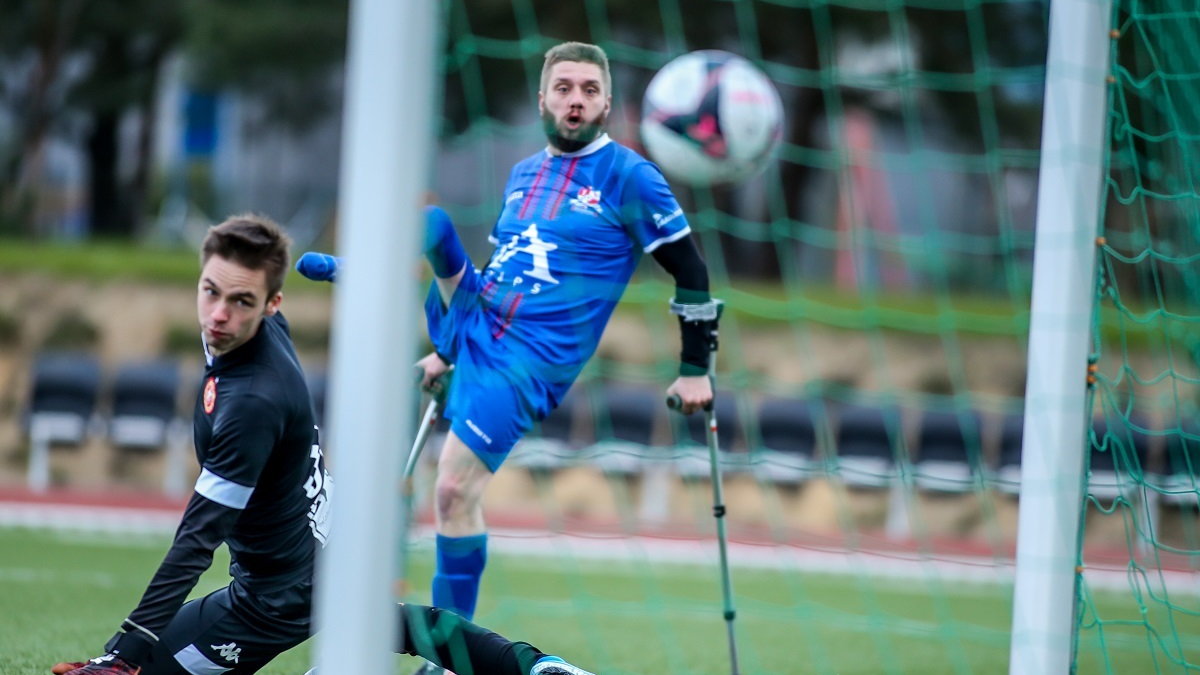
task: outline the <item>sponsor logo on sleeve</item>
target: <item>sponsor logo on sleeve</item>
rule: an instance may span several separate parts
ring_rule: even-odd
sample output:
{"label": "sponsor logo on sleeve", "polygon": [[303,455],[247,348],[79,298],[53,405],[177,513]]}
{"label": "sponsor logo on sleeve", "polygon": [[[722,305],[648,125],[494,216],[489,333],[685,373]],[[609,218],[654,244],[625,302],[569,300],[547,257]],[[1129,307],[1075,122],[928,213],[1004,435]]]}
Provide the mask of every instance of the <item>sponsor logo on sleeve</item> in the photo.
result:
{"label": "sponsor logo on sleeve", "polygon": [[683,215],[683,209],[679,208],[667,215],[656,213],[651,216],[657,228],[662,229],[663,228],[672,221]]}

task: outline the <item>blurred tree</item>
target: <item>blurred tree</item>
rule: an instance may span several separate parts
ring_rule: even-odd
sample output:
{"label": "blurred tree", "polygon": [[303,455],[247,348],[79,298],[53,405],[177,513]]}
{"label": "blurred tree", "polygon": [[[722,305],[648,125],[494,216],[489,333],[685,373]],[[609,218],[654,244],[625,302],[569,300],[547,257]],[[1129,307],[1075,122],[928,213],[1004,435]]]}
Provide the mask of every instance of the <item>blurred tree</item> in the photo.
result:
{"label": "blurred tree", "polygon": [[[347,0],[41,0],[7,5],[0,26],[0,67],[15,75],[0,79],[0,93],[17,118],[11,143],[0,143],[0,228],[32,234],[32,208],[42,175],[44,147],[51,133],[79,136],[88,162],[88,220],[92,235],[129,236],[138,233],[145,213],[155,126],[154,112],[163,62],[182,46],[191,68],[188,75],[192,88],[212,92],[230,88],[253,93],[270,123],[300,130],[326,117],[340,105],[341,96],[334,88],[345,50]],[[121,126],[131,112],[138,123],[135,154],[128,171],[121,164]]]}
{"label": "blurred tree", "polygon": [[[149,179],[155,120],[154,112],[163,62],[183,37],[183,14],[180,0],[91,0],[83,5],[82,29],[77,32],[77,52],[90,61],[90,67],[68,96],[68,104],[90,114],[91,122],[86,141],[89,170],[89,220],[92,234],[104,236],[130,236],[140,231]],[[133,170],[126,175],[119,174],[119,128],[125,113],[135,111],[139,122]]]}
{"label": "blurred tree", "polygon": [[[7,6],[4,21],[0,23],[0,64],[16,73],[15,83],[2,93],[16,111],[16,143],[0,149],[0,181],[5,186],[0,194],[0,222],[23,224],[28,232],[33,200],[42,172],[42,158],[47,137],[56,128],[77,120],[84,136],[89,172],[89,221],[94,234],[127,235],[137,230],[147,183],[153,130],[153,109],[161,63],[182,36],[181,0],[44,0]],[[124,114],[135,111],[139,124],[137,151],[132,169],[124,176],[118,174],[118,131]]]}
{"label": "blurred tree", "polygon": [[348,0],[190,0],[187,4],[187,27],[186,48],[189,66],[188,80],[195,89],[215,92],[229,88],[249,94],[260,104],[261,121],[301,132],[340,109],[342,97],[338,89],[346,48]]}
{"label": "blurred tree", "polygon": [[59,79],[69,39],[78,23],[81,6],[80,0],[17,3],[5,9],[5,20],[0,23],[0,64],[11,70],[12,77],[0,79],[0,91],[11,107],[16,121],[11,138],[0,149],[0,229],[14,229],[13,224],[28,219],[32,205],[32,184],[40,172],[43,144],[54,119],[55,99],[61,98],[55,85]]}

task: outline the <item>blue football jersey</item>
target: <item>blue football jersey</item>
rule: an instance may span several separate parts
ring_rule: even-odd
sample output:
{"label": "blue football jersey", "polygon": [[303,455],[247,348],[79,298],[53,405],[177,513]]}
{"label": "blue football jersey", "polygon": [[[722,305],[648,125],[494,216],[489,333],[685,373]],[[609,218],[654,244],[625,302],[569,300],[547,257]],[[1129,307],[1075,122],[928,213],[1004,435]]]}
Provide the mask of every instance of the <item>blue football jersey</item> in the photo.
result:
{"label": "blue football jersey", "polygon": [[569,384],[595,350],[606,325],[643,253],[687,236],[691,228],[659,169],[640,155],[604,135],[579,151],[556,156],[544,150],[515,164],[504,190],[504,206],[489,238],[497,246],[482,273],[482,298],[488,310],[491,337],[503,341],[514,354],[527,354],[546,367],[542,377],[548,384]]}

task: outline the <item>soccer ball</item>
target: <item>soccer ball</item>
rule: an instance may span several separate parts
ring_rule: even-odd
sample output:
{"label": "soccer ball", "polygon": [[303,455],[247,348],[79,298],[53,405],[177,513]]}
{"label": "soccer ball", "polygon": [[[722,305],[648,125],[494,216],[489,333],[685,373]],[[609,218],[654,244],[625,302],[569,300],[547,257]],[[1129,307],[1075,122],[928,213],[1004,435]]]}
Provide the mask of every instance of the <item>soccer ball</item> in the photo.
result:
{"label": "soccer ball", "polygon": [[694,186],[734,183],[752,176],[764,168],[782,137],[782,103],[776,88],[762,71],[744,58],[720,50],[705,50],[688,53],[669,62],[654,75],[645,92],[640,127],[642,141],[650,157],[670,177]]}

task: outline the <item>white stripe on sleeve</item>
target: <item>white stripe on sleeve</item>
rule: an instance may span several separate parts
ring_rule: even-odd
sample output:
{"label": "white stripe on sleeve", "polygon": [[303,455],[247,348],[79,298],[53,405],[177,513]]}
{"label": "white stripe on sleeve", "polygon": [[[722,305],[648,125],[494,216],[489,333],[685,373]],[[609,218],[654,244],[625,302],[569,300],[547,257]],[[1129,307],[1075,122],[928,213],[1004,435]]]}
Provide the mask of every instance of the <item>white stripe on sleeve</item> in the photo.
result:
{"label": "white stripe on sleeve", "polygon": [[643,248],[644,253],[651,253],[661,245],[679,240],[685,237],[691,233],[690,225],[681,230],[665,237],[655,240]]}
{"label": "white stripe on sleeve", "polygon": [[204,468],[197,480],[194,490],[199,494],[214,502],[230,508],[239,509],[245,508],[253,492],[253,487],[245,486],[224,478]]}

